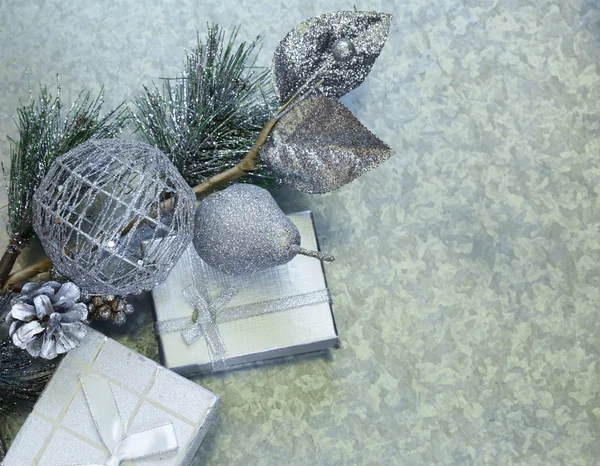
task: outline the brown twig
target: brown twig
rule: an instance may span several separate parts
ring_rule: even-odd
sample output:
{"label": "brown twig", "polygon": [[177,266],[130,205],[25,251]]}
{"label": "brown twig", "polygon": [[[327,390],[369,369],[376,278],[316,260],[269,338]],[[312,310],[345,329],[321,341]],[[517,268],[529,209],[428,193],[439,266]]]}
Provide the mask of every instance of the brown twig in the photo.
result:
{"label": "brown twig", "polygon": [[270,133],[277,123],[278,119],[272,119],[267,122],[256,141],[245,157],[237,164],[233,167],[206,180],[192,189],[197,196],[207,194],[222,187],[230,182],[234,181],[256,170],[259,151],[262,146],[267,140]]}
{"label": "brown twig", "polygon": [[[192,189],[197,196],[205,195],[235,180],[256,170],[257,166],[259,150],[266,141],[271,131],[277,123],[277,119],[272,119],[267,122],[257,138],[255,143],[242,160],[233,167],[206,180]],[[143,222],[133,218],[129,223],[121,232],[121,236],[125,236],[133,228]],[[160,210],[168,210],[173,207],[175,198],[171,197],[160,204]],[[158,208],[150,216],[155,219],[158,215]]]}
{"label": "brown twig", "polygon": [[49,258],[46,257],[38,261],[33,264],[28,266],[9,276],[8,279],[2,289],[5,290],[20,282],[36,276],[41,273],[49,271],[52,267],[52,263]]}
{"label": "brown twig", "polygon": [[8,246],[0,259],[0,284],[5,283],[8,278],[13,267],[20,254],[20,248],[15,246],[13,241],[10,242],[12,243]]}

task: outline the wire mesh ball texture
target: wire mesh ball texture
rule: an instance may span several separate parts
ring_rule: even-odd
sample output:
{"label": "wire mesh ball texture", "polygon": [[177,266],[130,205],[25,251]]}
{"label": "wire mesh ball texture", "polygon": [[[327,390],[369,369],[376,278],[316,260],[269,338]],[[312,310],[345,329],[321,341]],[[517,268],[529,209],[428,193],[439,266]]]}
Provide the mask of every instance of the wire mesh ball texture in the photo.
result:
{"label": "wire mesh ball texture", "polygon": [[[99,139],[86,142],[55,160],[34,196],[34,227],[48,256],[59,273],[69,278],[87,292],[95,294],[134,294],[151,289],[165,280],[169,272],[191,241],[193,232],[195,195],[174,166],[162,152],[144,143],[117,139]],[[170,241],[159,241],[168,237]]]}

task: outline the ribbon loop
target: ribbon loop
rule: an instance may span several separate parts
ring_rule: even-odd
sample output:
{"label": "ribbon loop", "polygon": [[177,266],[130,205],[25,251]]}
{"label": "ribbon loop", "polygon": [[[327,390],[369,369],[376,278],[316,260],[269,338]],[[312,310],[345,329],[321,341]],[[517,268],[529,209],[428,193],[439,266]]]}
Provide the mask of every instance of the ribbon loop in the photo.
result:
{"label": "ribbon loop", "polygon": [[238,290],[233,287],[226,288],[221,295],[216,298],[209,304],[207,297],[203,296],[200,292],[198,287],[193,284],[185,288],[183,291],[184,296],[193,307],[197,315],[196,322],[182,333],[183,340],[189,345],[195,342],[200,336],[204,335],[206,341],[213,370],[218,370],[226,368],[226,364],[227,350],[219,331],[217,321],[217,316],[237,294]]}
{"label": "ribbon loop", "polygon": [[101,440],[112,454],[118,443],[124,435],[123,426],[117,406],[110,385],[105,380],[95,377],[87,377],[81,378],[82,389],[95,425]]}
{"label": "ribbon loop", "polygon": [[119,466],[122,461],[151,456],[161,453],[171,451],[178,448],[175,430],[172,423],[152,428],[125,436],[125,429],[120,417],[112,389],[108,382],[98,377],[87,376],[81,378],[82,388],[95,425],[102,441],[109,451],[111,456],[107,460],[104,466]]}
{"label": "ribbon loop", "polygon": [[121,460],[117,457],[113,455],[107,460],[107,461],[104,466],[119,466],[121,462]]}

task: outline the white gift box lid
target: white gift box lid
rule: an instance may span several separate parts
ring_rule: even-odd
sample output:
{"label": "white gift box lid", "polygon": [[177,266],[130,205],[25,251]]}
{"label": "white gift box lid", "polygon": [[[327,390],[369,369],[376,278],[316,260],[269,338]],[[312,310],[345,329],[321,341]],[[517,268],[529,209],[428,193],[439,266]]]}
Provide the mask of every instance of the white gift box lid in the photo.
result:
{"label": "white gift box lid", "polygon": [[[154,288],[152,293],[158,329],[165,322],[190,317],[195,310],[183,295],[183,290],[193,283],[192,268],[200,265],[206,272],[205,276],[212,299],[230,285],[240,291],[227,307],[266,302],[289,296],[301,295],[320,290],[328,290],[322,263],[316,259],[299,255],[286,264],[243,276],[226,275],[210,267],[199,258],[191,244],[180,260],[172,270],[165,283]],[[325,349],[340,345],[329,296],[327,292],[327,299],[317,303],[219,323],[218,330],[227,351],[225,361],[227,369],[253,362]],[[203,335],[189,346],[184,340],[180,331],[157,334],[161,351],[161,362],[167,367],[181,374],[189,374],[224,369],[213,367],[207,344]],[[301,247],[314,250],[319,249],[313,218],[309,211],[288,215],[301,232]]]}
{"label": "white gift box lid", "polygon": [[153,465],[190,465],[208,429],[215,419],[221,402],[219,397],[211,392],[90,328],[80,346],[69,352],[63,359],[16,437],[3,462],[3,466],[58,466],[92,464],[104,464],[110,455],[98,433],[84,395],[80,378],[85,376],[100,377],[109,383],[121,420],[126,426],[126,435],[166,424],[172,423],[175,430],[178,446],[177,450],[122,463],[126,465],[148,466]]}

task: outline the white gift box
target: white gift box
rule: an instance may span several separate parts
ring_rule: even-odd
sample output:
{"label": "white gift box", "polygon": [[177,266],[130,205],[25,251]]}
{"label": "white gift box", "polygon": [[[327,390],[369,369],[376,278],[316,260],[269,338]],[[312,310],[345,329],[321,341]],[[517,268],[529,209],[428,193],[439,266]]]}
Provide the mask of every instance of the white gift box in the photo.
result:
{"label": "white gift box", "polygon": [[[161,350],[161,362],[167,367],[181,374],[186,374],[227,369],[251,362],[320,350],[340,345],[322,264],[319,260],[301,255],[286,264],[242,276],[226,275],[209,266],[200,259],[191,244],[165,281],[152,291],[156,317],[156,328]],[[203,284],[203,293],[207,303],[213,303],[228,290],[234,290],[233,297],[222,309],[215,309],[212,330],[203,332],[198,325],[196,338],[190,345],[183,337],[193,324],[192,317],[195,309],[182,292],[199,281]],[[303,212],[289,215],[301,233],[301,247],[318,251],[318,242],[311,212]],[[210,346],[212,340],[218,339],[222,350],[217,359]]]}
{"label": "white gift box", "polygon": [[[218,412],[221,400],[215,394],[144,357],[90,328],[80,346],[69,352],[62,361],[16,437],[2,464],[6,466],[27,466],[105,465],[112,454],[100,434],[96,423],[103,414],[101,409],[92,416],[89,391],[107,388],[117,410],[123,429],[124,437],[163,426],[173,425],[170,432],[176,439],[176,448],[170,451],[123,462],[120,465],[158,466],[191,464],[200,444]],[[136,440],[134,448],[143,448]]]}

